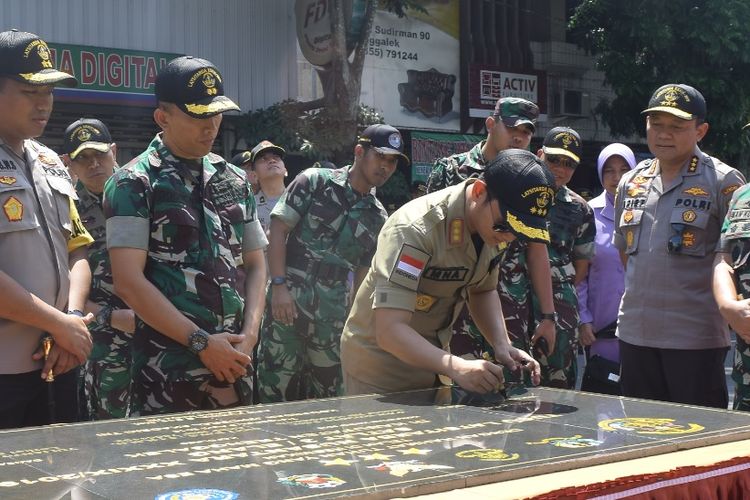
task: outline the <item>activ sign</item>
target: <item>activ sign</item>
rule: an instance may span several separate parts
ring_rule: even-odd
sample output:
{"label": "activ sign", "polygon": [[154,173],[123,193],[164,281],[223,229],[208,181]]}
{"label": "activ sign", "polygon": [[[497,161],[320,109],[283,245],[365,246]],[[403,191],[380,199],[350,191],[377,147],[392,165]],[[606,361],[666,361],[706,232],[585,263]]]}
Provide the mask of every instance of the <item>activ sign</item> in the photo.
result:
{"label": "activ sign", "polygon": [[64,101],[151,106],[155,104],[153,88],[158,71],[172,59],[182,54],[155,52],[53,43],[49,43],[50,50],[56,68],[74,75],[79,82],[76,88],[55,88],[55,94],[58,99]]}

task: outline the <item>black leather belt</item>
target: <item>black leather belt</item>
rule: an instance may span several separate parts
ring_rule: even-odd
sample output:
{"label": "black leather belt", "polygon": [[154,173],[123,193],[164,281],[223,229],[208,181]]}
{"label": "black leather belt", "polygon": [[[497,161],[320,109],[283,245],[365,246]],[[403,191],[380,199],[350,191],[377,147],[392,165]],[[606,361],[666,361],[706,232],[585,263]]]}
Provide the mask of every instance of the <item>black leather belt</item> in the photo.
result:
{"label": "black leather belt", "polygon": [[303,273],[308,276],[321,280],[335,282],[342,282],[348,280],[349,268],[323,262],[318,260],[309,259],[306,260],[290,262],[286,265]]}

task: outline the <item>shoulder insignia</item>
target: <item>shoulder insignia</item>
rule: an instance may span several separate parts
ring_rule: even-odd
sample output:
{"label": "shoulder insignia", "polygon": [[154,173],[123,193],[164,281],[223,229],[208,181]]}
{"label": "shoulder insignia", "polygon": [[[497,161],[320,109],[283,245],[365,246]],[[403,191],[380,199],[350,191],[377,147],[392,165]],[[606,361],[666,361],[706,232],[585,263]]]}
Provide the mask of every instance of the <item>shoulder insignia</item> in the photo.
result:
{"label": "shoulder insignia", "polygon": [[690,162],[689,166],[687,170],[688,173],[694,173],[697,171],[697,167],[699,162],[699,160],[697,156],[693,156]]}
{"label": "shoulder insignia", "polygon": [[686,194],[694,196],[702,196],[706,197],[709,196],[709,192],[704,189],[701,187],[696,186],[684,190],[683,193]]}
{"label": "shoulder insignia", "polygon": [[389,279],[392,282],[405,287],[416,292],[422,272],[430,258],[430,255],[417,248],[407,244],[403,244],[398,257],[392,270]]}
{"label": "shoulder insignia", "polygon": [[731,194],[732,193],[741,187],[739,184],[734,184],[724,188],[722,191],[722,194],[727,195]]}
{"label": "shoulder insignia", "polygon": [[150,165],[151,166],[156,167],[160,167],[162,164],[162,159],[155,150],[148,154],[148,161]]}
{"label": "shoulder insignia", "polygon": [[47,165],[56,166],[57,166],[57,161],[53,158],[45,154],[40,152],[38,156],[39,161]]}
{"label": "shoulder insignia", "polygon": [[449,224],[448,244],[453,245],[458,245],[463,244],[464,240],[464,223],[463,219],[457,218],[451,220]]}

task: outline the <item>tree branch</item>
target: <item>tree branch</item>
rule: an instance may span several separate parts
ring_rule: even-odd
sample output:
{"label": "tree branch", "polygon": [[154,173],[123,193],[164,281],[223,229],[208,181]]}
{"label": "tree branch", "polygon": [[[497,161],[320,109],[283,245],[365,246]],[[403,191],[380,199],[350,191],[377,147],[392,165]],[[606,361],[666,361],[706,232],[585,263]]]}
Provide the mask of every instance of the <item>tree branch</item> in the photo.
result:
{"label": "tree branch", "polygon": [[367,3],[364,19],[365,19],[355,48],[353,61],[351,65],[353,73],[361,75],[361,71],[365,60],[367,45],[371,32],[376,8],[376,0],[369,0]]}

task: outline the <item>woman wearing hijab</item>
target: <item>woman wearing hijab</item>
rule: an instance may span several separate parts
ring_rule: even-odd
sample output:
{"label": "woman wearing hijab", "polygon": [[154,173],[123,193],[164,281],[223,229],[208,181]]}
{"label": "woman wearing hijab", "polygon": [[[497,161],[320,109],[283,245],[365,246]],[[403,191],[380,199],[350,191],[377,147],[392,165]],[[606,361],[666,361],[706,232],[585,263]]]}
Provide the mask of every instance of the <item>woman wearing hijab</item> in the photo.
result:
{"label": "woman wearing hijab", "polygon": [[619,394],[619,388],[616,382],[619,375],[619,346],[615,334],[620,301],[624,291],[624,269],[618,250],[612,242],[615,223],[614,218],[614,198],[619,181],[623,174],[636,166],[634,152],[626,144],[614,143],[605,147],[600,153],[597,164],[599,178],[605,192],[588,202],[594,212],[596,228],[595,255],[591,262],[587,278],[578,285],[579,311],[580,318],[579,341],[587,350],[587,366],[581,390]]}

